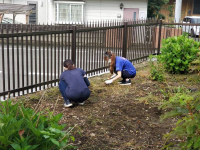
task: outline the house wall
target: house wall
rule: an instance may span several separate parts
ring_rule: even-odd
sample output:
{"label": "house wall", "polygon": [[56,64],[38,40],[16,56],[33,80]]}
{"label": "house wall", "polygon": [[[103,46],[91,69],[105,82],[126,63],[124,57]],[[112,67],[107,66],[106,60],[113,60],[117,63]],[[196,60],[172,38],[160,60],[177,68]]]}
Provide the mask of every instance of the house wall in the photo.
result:
{"label": "house wall", "polygon": [[182,5],[182,17],[181,15],[182,21],[184,17],[187,16],[194,16],[192,15],[198,16],[195,14],[193,14],[193,10],[194,0],[183,0]]}
{"label": "house wall", "polygon": [[[182,0],[182,4],[181,15],[181,19],[182,21],[184,17],[187,16],[200,16],[200,14],[193,14],[193,10],[194,0]],[[165,15],[166,18],[165,21],[174,20],[174,17],[170,18],[169,15],[169,11],[164,8],[168,8],[166,7],[173,4],[175,4],[176,0],[170,0],[168,4],[163,7],[163,9],[161,9],[160,13],[164,15]]]}
{"label": "house wall", "polygon": [[[194,1],[192,0],[191,0],[186,4],[188,5],[187,12],[186,16],[192,16],[193,14],[193,5]],[[190,10],[191,13],[189,13]]]}
{"label": "house wall", "polygon": [[11,3],[13,1],[11,0],[0,0],[0,3]]}
{"label": "house wall", "polygon": [[[48,10],[48,0],[39,0],[41,1],[37,0],[4,0],[4,4],[5,3],[17,4],[28,5],[28,3],[35,3],[39,4],[37,6],[37,19],[38,23],[43,24],[43,23],[46,24],[48,19],[47,13],[48,14],[46,10]],[[23,23],[26,23],[26,15],[24,14],[17,14],[16,16],[16,20]],[[6,17],[12,18],[12,14],[5,14],[5,18]]]}
{"label": "house wall", "polygon": [[[97,20],[106,20],[117,19],[122,20],[123,16],[124,8],[139,8],[139,14],[143,13],[146,19],[147,13],[147,0],[97,0],[84,0],[85,3],[84,8],[84,21]],[[49,24],[54,23],[55,23],[55,5],[54,0],[4,0],[5,1],[4,2],[16,4],[20,4],[27,5],[29,1],[30,2],[36,2],[38,3],[37,10],[38,10],[37,14],[37,18],[38,24],[49,23]],[[16,16],[16,20],[22,22],[22,23],[26,23],[26,15],[22,14],[23,15],[18,15]],[[12,14],[6,14],[5,17],[9,17],[12,18]],[[120,4],[123,3],[124,7],[121,11],[120,7]],[[120,18],[118,17],[121,16]]]}
{"label": "house wall", "polygon": [[[139,8],[139,13],[144,11],[147,17],[147,0],[122,0],[124,1],[118,0],[85,0],[86,4],[85,5],[85,19],[86,21],[91,20],[98,20],[115,19],[123,19],[123,8],[121,11],[120,6],[120,4],[123,3],[125,9],[126,8]],[[120,16],[121,14],[121,18],[117,18],[117,16]]]}

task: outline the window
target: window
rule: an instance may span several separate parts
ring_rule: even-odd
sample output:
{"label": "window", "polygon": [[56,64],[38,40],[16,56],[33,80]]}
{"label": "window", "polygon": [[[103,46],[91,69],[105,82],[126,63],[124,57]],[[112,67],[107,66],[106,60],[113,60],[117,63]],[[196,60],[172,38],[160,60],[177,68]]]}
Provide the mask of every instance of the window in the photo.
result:
{"label": "window", "polygon": [[79,22],[83,22],[83,8],[84,2],[71,3],[65,2],[61,2],[57,1],[56,3],[55,1],[55,19],[56,23],[68,23]]}
{"label": "window", "polygon": [[30,13],[29,18],[29,24],[37,24],[37,9],[36,11],[37,4],[34,4],[30,3],[28,4],[35,7],[32,9],[32,13]]}
{"label": "window", "polygon": [[133,20],[136,21],[136,12],[134,12],[134,16]]}
{"label": "window", "polygon": [[194,0],[193,13],[194,14],[200,14],[200,8],[199,10],[200,5],[200,1],[198,0]]}
{"label": "window", "polygon": [[200,23],[200,17],[199,19],[197,18],[192,18],[191,21],[191,23]]}

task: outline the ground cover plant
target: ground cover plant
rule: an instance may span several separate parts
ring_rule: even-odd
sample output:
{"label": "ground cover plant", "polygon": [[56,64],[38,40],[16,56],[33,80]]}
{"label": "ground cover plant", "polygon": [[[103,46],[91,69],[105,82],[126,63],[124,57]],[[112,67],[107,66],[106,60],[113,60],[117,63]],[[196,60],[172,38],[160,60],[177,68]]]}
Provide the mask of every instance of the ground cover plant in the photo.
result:
{"label": "ground cover plant", "polygon": [[[28,107],[24,107],[24,106],[21,100],[16,103],[12,103],[14,102],[10,100],[6,100],[8,101],[1,102],[0,109],[0,149],[5,150],[13,149],[18,150],[36,150],[40,149],[45,150],[51,150],[49,149],[55,150],[73,147],[69,143],[70,137],[73,141],[74,137],[70,135],[69,131],[61,131],[65,128],[66,124],[59,125],[58,122],[62,117],[61,113],[54,115],[53,114],[41,109],[43,107],[36,107],[33,109]],[[37,104],[36,106],[41,106]]]}
{"label": "ground cover plant", "polygon": [[[162,147],[169,149],[175,144],[177,149],[183,149],[194,150],[200,148],[200,137],[199,139],[200,131],[199,120],[200,116],[199,112],[200,108],[200,92],[193,94],[191,89],[189,90],[183,86],[178,88],[175,92],[169,90],[168,98],[164,100],[164,101],[160,108],[164,109],[168,109],[171,111],[166,112],[162,115],[162,119],[170,118],[177,119],[176,125],[174,129],[169,133],[164,136],[168,139],[175,138],[182,142],[176,143],[177,142],[172,142],[167,145],[166,144]],[[200,63],[199,50],[199,43],[192,39],[188,39],[186,36],[182,35],[183,36],[169,38],[163,41],[162,53],[158,56],[150,56],[150,63],[151,67],[150,70],[152,78],[159,81],[162,74],[161,70],[162,66],[169,72],[175,74],[181,74],[191,72],[189,73],[195,72],[199,72]],[[152,58],[157,58],[157,61],[155,62],[152,61]],[[155,67],[159,65],[161,67]]]}
{"label": "ground cover plant", "polygon": [[199,138],[200,132],[200,125],[199,127],[200,121],[200,116],[199,112],[200,108],[200,92],[195,93],[195,94],[191,92],[187,89],[183,89],[174,95],[170,97],[171,98],[160,106],[160,108],[165,109],[169,109],[172,111],[166,112],[163,116],[162,114],[162,119],[171,118],[175,118],[179,117],[176,123],[176,127],[169,133],[164,136],[167,138],[176,138],[180,141],[182,141],[180,143],[176,143],[172,142],[163,147],[168,148],[175,144],[179,145],[175,147],[178,147],[176,148],[191,150],[198,150],[200,147],[200,136]]}
{"label": "ground cover plant", "polygon": [[93,150],[99,149],[103,150],[118,149],[151,150],[157,150],[163,148],[167,145],[166,149],[171,147],[169,146],[180,148],[178,144],[181,142],[179,138],[175,137],[169,138],[165,138],[176,126],[177,118],[167,118],[161,121],[160,118],[167,112],[171,111],[167,108],[160,109],[158,108],[173,96],[181,91],[189,90],[194,94],[198,92],[200,87],[200,76],[197,72],[189,74],[171,74],[164,72],[164,81],[160,82],[161,81],[152,80],[149,61],[145,61],[134,65],[137,70],[137,75],[132,81],[132,85],[128,86],[121,86],[116,82],[112,85],[105,85],[104,80],[110,76],[110,74],[106,74],[101,76],[97,76],[89,79],[91,83],[91,97],[86,101],[84,106],[75,106],[72,108],[64,108],[63,105],[64,101],[57,87],[52,88],[39,92],[14,99],[15,101],[22,100],[25,104],[25,106],[34,108],[38,103],[39,99],[43,94],[44,100],[40,102],[43,109],[48,109],[50,113],[52,111],[56,114],[62,113],[63,117],[59,122],[59,124],[67,124],[64,130],[70,127],[74,127],[71,133],[74,137],[75,141],[69,143],[72,145],[78,147],[75,149],[84,150]]}

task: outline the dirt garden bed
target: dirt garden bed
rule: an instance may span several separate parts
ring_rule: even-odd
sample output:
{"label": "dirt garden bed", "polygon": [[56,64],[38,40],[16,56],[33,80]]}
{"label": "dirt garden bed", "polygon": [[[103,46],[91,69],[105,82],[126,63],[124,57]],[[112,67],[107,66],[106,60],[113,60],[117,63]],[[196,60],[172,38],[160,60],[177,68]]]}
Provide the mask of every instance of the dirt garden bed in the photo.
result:
{"label": "dirt garden bed", "polygon": [[[132,85],[128,86],[120,86],[117,82],[112,85],[105,85],[103,81],[111,75],[107,74],[101,76],[95,77],[89,79],[91,83],[90,90],[92,91],[91,96],[86,102],[84,106],[75,106],[71,108],[64,108],[63,105],[64,101],[57,87],[46,90],[45,97],[42,101],[43,109],[49,109],[51,112],[55,107],[54,114],[63,113],[63,118],[60,123],[63,124],[67,124],[67,127],[75,127],[72,131],[72,135],[74,135],[75,139],[74,145],[80,150],[123,150],[127,149],[142,150],[156,150],[161,148],[166,141],[163,137],[163,135],[170,132],[173,126],[174,120],[167,119],[160,123],[160,116],[165,112],[158,109],[158,105],[162,104],[163,99],[167,99],[168,90],[178,87],[184,86],[194,92],[199,90],[200,86],[200,75],[196,74],[180,75],[174,75],[166,74],[166,82],[160,82],[149,80],[149,67],[147,61],[136,65],[137,75],[132,81]],[[18,98],[19,99],[25,99],[27,107],[34,107],[37,103],[44,91],[28,95]]]}

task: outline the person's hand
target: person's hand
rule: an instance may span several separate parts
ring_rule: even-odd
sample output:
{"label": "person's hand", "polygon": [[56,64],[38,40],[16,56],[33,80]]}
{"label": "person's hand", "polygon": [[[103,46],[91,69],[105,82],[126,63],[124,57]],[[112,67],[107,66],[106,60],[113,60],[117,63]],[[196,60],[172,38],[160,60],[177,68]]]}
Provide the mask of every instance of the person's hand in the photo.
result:
{"label": "person's hand", "polygon": [[112,80],[106,80],[105,82],[106,84],[110,84],[114,81]]}
{"label": "person's hand", "polygon": [[112,79],[118,75],[115,74],[110,77],[106,79],[103,79],[105,80],[103,81],[108,80]]}

